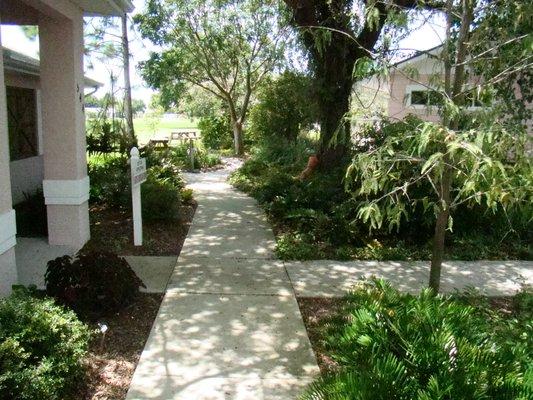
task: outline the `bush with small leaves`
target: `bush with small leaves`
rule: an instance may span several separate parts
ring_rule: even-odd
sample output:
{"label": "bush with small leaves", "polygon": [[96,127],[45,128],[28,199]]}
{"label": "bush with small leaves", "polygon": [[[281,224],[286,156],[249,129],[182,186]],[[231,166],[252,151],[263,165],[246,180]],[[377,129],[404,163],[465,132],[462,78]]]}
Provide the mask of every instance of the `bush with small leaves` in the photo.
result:
{"label": "bush with small leaves", "polygon": [[166,179],[161,179],[154,176],[150,170],[146,183],[142,184],[141,188],[142,204],[142,211],[143,219],[147,221],[177,220],[179,216],[180,204],[181,204],[180,191],[172,182]]}
{"label": "bush with small leaves", "polygon": [[33,297],[27,290],[17,289],[11,296],[0,300],[0,398],[7,400],[62,400],[69,396],[84,373],[82,360],[87,350],[91,334],[89,328],[79,320],[73,312],[55,304],[52,299]]}
{"label": "bush with small leaves", "polygon": [[92,318],[107,314],[121,309],[130,304],[138,293],[140,287],[146,287],[131,268],[125,259],[109,252],[79,252],[74,259],[68,256],[59,257],[48,262],[47,269],[45,276],[46,290],[47,294],[55,298],[60,302],[72,308],[81,316]]}

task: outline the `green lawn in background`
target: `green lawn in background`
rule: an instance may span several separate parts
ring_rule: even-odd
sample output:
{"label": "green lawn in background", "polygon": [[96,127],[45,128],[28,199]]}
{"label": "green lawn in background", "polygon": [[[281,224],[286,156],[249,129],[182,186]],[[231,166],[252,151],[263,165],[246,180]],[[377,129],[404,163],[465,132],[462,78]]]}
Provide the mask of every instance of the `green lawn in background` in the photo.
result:
{"label": "green lawn in background", "polygon": [[168,136],[173,130],[191,128],[197,128],[197,120],[187,118],[165,119],[161,119],[154,123],[152,118],[145,117],[134,119],[134,129],[140,145],[146,144],[153,136],[157,137]]}

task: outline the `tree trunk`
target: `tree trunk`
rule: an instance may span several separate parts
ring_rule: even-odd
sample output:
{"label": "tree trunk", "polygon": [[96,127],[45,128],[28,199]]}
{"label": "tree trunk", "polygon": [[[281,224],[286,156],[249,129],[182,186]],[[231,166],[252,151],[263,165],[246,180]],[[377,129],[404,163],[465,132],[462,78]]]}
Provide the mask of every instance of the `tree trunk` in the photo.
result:
{"label": "tree trunk", "polygon": [[[447,22],[446,33],[446,46],[447,52],[445,59],[445,92],[452,100],[455,105],[460,106],[464,104],[464,96],[462,90],[465,79],[465,67],[464,62],[466,58],[467,43],[470,32],[470,25],[473,19],[473,12],[474,2],[470,0],[462,0],[461,18],[454,63],[456,67],[452,80],[452,58],[450,53],[451,31],[453,16],[452,12],[453,0],[447,0],[446,5]],[[450,214],[450,194],[452,183],[452,176],[451,161],[447,154],[448,150],[445,144],[443,151],[445,155],[443,159],[445,165],[442,178],[439,199],[441,203],[441,209],[437,217],[434,237],[433,250],[430,273],[429,285],[435,292],[439,291],[443,257],[444,253],[446,231]],[[451,116],[444,114],[443,123],[452,131],[458,131],[459,123],[457,116]]]}
{"label": "tree trunk", "polygon": [[127,14],[123,14],[121,18],[122,22],[122,52],[123,58],[124,80],[124,89],[125,93],[124,100],[124,111],[126,122],[126,133],[131,140],[135,142],[135,137],[133,121],[132,100],[131,91],[130,68],[130,59],[129,44],[127,26]]}
{"label": "tree trunk", "polygon": [[320,113],[321,132],[320,139],[319,159],[321,168],[328,169],[340,164],[348,153],[350,145],[350,123],[346,116],[349,111],[351,90],[353,83],[352,75],[353,63],[345,59],[343,68],[339,68],[337,63],[325,60],[325,64],[334,64],[332,65],[327,65],[324,72],[325,76],[321,78],[324,83],[322,85],[322,93],[320,95],[318,104]]}
{"label": "tree trunk", "polygon": [[236,156],[240,156],[244,155],[243,133],[243,129],[242,125],[243,124],[238,121],[232,121],[234,138],[234,148]]}
{"label": "tree trunk", "polygon": [[452,173],[450,167],[445,167],[443,174],[439,198],[441,202],[441,208],[437,217],[434,236],[432,256],[429,282],[429,286],[438,294],[440,287],[440,281],[442,266],[444,255],[446,231],[450,214],[450,196]]}

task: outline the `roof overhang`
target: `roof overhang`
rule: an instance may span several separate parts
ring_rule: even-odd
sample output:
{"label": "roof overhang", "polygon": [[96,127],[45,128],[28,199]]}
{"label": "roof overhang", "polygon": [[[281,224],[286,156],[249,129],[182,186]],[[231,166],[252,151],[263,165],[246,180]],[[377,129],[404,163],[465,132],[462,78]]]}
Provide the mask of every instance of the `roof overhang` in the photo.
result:
{"label": "roof overhang", "polygon": [[[17,52],[3,46],[4,64],[4,70],[23,75],[27,75],[36,77],[40,77],[40,64],[39,60]],[[84,79],[85,88],[98,88],[103,86],[102,83],[85,76]]]}
{"label": "roof overhang", "polygon": [[417,62],[425,58],[434,58],[438,56],[442,51],[444,45],[441,44],[427,50],[422,51],[418,51],[414,54],[408,57],[393,64],[395,66],[399,66],[403,64],[408,64],[412,63]]}
{"label": "roof overhang", "polygon": [[134,7],[130,0],[70,0],[79,6],[83,10],[86,15],[100,15],[119,16],[126,13],[133,11]]}

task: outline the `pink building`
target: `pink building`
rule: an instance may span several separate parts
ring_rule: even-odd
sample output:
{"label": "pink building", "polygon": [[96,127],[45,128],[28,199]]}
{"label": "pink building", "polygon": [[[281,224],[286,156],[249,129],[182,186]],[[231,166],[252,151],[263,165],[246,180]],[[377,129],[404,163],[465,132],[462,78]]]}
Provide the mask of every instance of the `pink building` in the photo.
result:
{"label": "pink building", "polygon": [[[37,25],[39,29],[40,60],[39,73],[39,108],[28,114],[28,123],[39,124],[42,140],[36,149],[26,143],[18,148],[23,154],[35,154],[42,159],[42,183],[47,211],[49,245],[80,249],[90,237],[88,208],[89,190],[89,180],[87,173],[84,102],[84,88],[85,84],[83,64],[84,43],[83,36],[83,15],[121,15],[133,10],[130,0],[0,0],[0,24]],[[11,161],[7,112],[6,84],[12,81],[12,71],[6,70],[0,36],[0,295],[9,293],[12,285],[19,282],[15,249],[17,244],[15,216],[13,205]]]}

